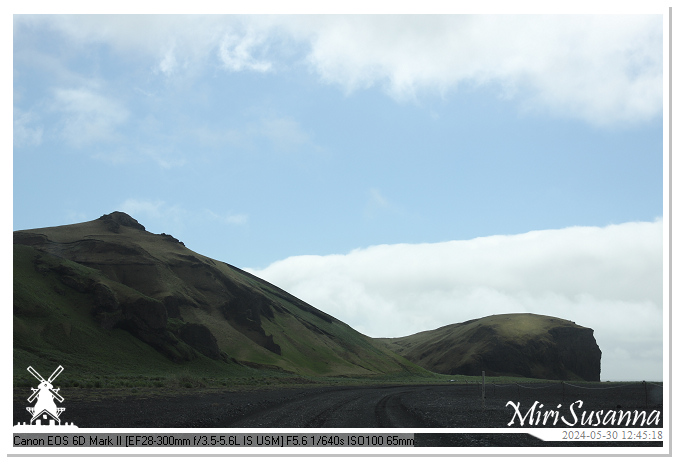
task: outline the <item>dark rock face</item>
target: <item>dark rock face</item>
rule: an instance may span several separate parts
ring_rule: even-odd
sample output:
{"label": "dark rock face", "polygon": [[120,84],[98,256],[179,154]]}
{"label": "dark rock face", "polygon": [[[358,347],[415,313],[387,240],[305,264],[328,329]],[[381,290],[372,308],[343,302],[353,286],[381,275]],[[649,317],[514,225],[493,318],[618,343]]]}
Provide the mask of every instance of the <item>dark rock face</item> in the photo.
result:
{"label": "dark rock face", "polygon": [[141,297],[136,300],[121,305],[124,317],[132,323],[138,330],[145,331],[162,331],[167,325],[168,318],[166,310],[163,304],[156,300],[144,297]]}
{"label": "dark rock face", "polygon": [[119,310],[119,302],[114,292],[105,284],[100,282],[93,285],[94,304],[92,310],[92,314],[102,328],[111,329],[120,325],[123,320],[123,315],[121,310]]}
{"label": "dark rock face", "polygon": [[180,339],[206,356],[213,359],[220,359],[220,351],[215,337],[206,326],[200,324],[188,323],[178,329],[178,334]]}
{"label": "dark rock face", "polygon": [[[223,316],[236,328],[254,342],[274,353],[280,355],[282,350],[279,345],[274,342],[272,335],[267,335],[262,327],[261,317],[273,319],[273,306],[271,301],[260,295],[256,294],[250,294],[248,295],[238,292],[234,298],[224,304],[219,308]],[[283,311],[282,307],[276,305],[276,310]]]}
{"label": "dark rock face", "polygon": [[[114,290],[104,283],[89,277],[84,276],[73,268],[61,264],[55,265],[45,261],[39,256],[34,263],[35,269],[43,275],[54,273],[63,285],[83,294],[89,295],[92,299],[92,315],[102,328],[108,329],[119,328],[125,329],[137,337],[162,351],[167,344],[172,341],[166,330],[168,318],[168,313],[163,303],[151,298],[141,296],[135,299],[126,299],[120,301]],[[172,358],[177,359],[173,354]]]}
{"label": "dark rock face", "polygon": [[593,335],[593,329],[585,328],[574,329],[557,327],[549,331],[555,343],[559,361],[564,365],[566,369],[570,370],[586,380],[595,381],[600,381],[601,361],[601,351],[597,344]]}
{"label": "dark rock face", "polygon": [[179,244],[183,246],[184,246],[184,243],[180,241],[171,235],[169,234],[161,233],[160,236],[165,240],[170,242]]}
{"label": "dark rock face", "polygon": [[[575,380],[573,374],[583,380],[592,381],[600,381],[600,366],[601,352],[593,336],[593,329],[558,327],[549,330],[547,336],[528,340],[522,344],[490,337],[487,349],[473,360],[448,373],[452,374],[477,375],[484,370],[487,375],[516,375],[531,378],[541,378],[557,380]],[[486,336],[491,335],[485,327]]]}
{"label": "dark rock face", "polygon": [[112,313],[118,309],[119,303],[113,291],[106,285],[102,283],[96,283],[93,288],[94,298],[94,305],[96,313],[101,312]]}
{"label": "dark rock face", "polygon": [[180,306],[180,300],[173,295],[169,295],[163,299],[163,303],[166,309],[169,318],[181,318],[179,306]]}
{"label": "dark rock face", "polygon": [[144,231],[147,229],[137,221],[126,213],[116,211],[116,212],[101,216],[99,219],[105,222],[109,230],[113,232],[118,232],[120,226],[130,227],[136,229]]}

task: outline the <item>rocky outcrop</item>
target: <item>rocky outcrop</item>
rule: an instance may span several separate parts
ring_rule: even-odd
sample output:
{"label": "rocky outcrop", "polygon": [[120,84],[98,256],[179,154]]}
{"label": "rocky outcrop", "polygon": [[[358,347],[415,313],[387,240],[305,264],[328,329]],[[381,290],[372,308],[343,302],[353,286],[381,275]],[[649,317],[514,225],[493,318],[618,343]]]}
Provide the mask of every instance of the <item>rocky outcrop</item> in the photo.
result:
{"label": "rocky outcrop", "polygon": [[179,244],[183,246],[184,246],[184,243],[180,241],[171,235],[169,234],[161,233],[160,236],[165,240],[169,242]]}
{"label": "rocky outcrop", "polygon": [[514,376],[545,379],[600,381],[601,352],[593,335],[592,329],[579,326],[572,322],[552,317],[532,314],[507,314],[483,318],[443,327],[435,330],[395,339],[383,339],[394,351],[415,363],[431,371],[445,374],[480,375],[482,371],[489,376]]}
{"label": "rocky outcrop", "polygon": [[567,369],[577,374],[585,380],[592,380],[599,381],[601,368],[601,351],[597,344],[593,334],[593,330],[589,328],[580,328],[556,327],[549,330],[555,345],[558,357],[558,361]]}
{"label": "rocky outcrop", "polygon": [[203,325],[192,323],[186,323],[179,328],[177,332],[180,339],[207,357],[214,359],[220,359],[220,351],[216,339],[209,329]]}
{"label": "rocky outcrop", "polygon": [[132,217],[125,213],[116,211],[112,213],[100,216],[99,220],[104,222],[109,230],[116,233],[120,231],[120,226],[128,227],[139,230],[144,231],[147,229]]}
{"label": "rocky outcrop", "polygon": [[[110,285],[85,274],[79,268],[63,264],[41,253],[34,261],[34,268],[43,276],[54,275],[56,280],[68,288],[92,298],[91,314],[102,328],[108,330],[119,328],[127,331],[175,361],[186,361],[196,358],[196,351],[213,359],[221,359],[221,353],[216,340],[208,328],[201,324],[189,323],[182,323],[180,327],[170,331],[167,324],[170,317],[179,317],[177,297],[169,296],[161,301],[141,295],[132,298],[125,294],[119,295]],[[64,294],[65,290],[60,290],[58,294]]]}
{"label": "rocky outcrop", "polygon": [[262,317],[272,320],[274,308],[282,313],[284,310],[281,305],[275,303],[261,295],[257,294],[246,294],[238,292],[234,298],[224,304],[219,308],[225,318],[236,328],[254,342],[272,352],[279,355],[281,354],[281,349],[279,345],[274,342],[272,335],[267,335],[262,327]]}
{"label": "rocky outcrop", "polygon": [[168,320],[167,313],[163,304],[157,300],[146,297],[140,297],[136,299],[120,305],[124,318],[128,323],[133,325],[138,331],[149,332],[161,331],[165,329]]}

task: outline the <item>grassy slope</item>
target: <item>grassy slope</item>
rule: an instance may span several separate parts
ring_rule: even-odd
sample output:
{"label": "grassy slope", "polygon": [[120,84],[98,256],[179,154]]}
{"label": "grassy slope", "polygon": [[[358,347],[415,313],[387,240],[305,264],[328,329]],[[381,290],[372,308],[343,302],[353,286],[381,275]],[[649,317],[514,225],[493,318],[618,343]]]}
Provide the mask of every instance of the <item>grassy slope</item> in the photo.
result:
{"label": "grassy slope", "polygon": [[[429,377],[433,374],[385,348],[382,343],[365,336],[339,320],[331,318],[332,322],[315,314],[301,309],[299,305],[293,304],[295,298],[280,289],[265,282],[241,270],[234,269],[236,278],[244,283],[260,288],[267,296],[283,305],[292,315],[279,315],[272,321],[265,321],[265,332],[279,334],[275,339],[282,349],[282,354],[299,366],[302,373],[316,373],[335,376],[352,375],[374,375],[404,372],[420,376]],[[362,367],[365,371],[357,370],[356,366]]]}
{"label": "grassy slope", "polygon": [[[226,322],[218,310],[183,308],[182,315],[185,321],[203,323],[213,332],[222,350],[238,360],[276,367],[304,376],[351,376],[414,375],[424,378],[436,376],[386,349],[383,345],[362,335],[334,318],[321,317],[295,304],[295,299],[281,290],[227,264],[214,261],[152,233],[125,227],[117,234],[103,230],[98,220],[71,226],[55,227],[25,231],[46,236],[53,242],[67,243],[86,238],[127,246],[132,242],[140,255],[130,256],[117,253],[96,258],[113,263],[132,262],[125,275],[115,275],[115,281],[110,270],[103,272],[21,245],[15,245],[14,270],[14,346],[15,382],[33,381],[24,366],[32,365],[42,373],[59,364],[69,365],[69,372],[78,371],[92,377],[162,377],[179,370],[191,375],[214,377],[230,377],[257,376],[264,372],[237,364],[211,360],[202,356],[181,365],[175,364],[141,341],[122,329],[104,330],[91,318],[92,295],[81,293],[64,285],[54,273],[39,271],[33,263],[38,255],[52,266],[63,265],[73,269],[76,275],[91,278],[104,283],[114,290],[119,297],[140,298],[139,292],[117,281],[140,281],[151,278],[144,292],[148,297],[159,299],[173,293],[195,302],[196,292],[171,269],[169,264],[187,262],[209,266],[241,285],[248,286],[283,305],[290,313],[276,313],[272,320],[262,319],[264,332],[274,335],[274,341],[281,346],[281,356],[277,355],[254,343]],[[157,263],[151,274],[135,274],[134,263],[140,257]],[[290,375],[273,371],[265,375]]]}
{"label": "grassy slope", "polygon": [[554,317],[523,313],[518,314],[509,314],[493,315],[463,323],[453,324],[436,329],[398,338],[378,339],[388,348],[411,359],[419,359],[421,365],[451,365],[451,358],[456,366],[464,365],[471,360],[483,355],[490,343],[490,337],[477,335],[487,328],[494,330],[493,336],[520,346],[525,345],[527,341],[546,336],[548,330],[555,327],[580,327],[572,322]]}
{"label": "grassy slope", "polygon": [[145,379],[166,378],[168,373],[180,371],[190,376],[241,375],[253,375],[253,370],[245,367],[216,361],[200,356],[194,362],[177,365],[123,329],[103,330],[90,316],[91,296],[79,292],[62,284],[54,273],[43,275],[36,270],[33,262],[38,255],[43,260],[68,266],[80,274],[96,278],[119,290],[122,286],[107,279],[96,270],[41,253],[28,246],[14,245],[14,381],[19,384],[35,382],[33,378],[25,369],[29,364],[42,373],[50,372],[59,364],[68,366],[68,372],[64,371],[62,381],[70,378],[141,378]]}

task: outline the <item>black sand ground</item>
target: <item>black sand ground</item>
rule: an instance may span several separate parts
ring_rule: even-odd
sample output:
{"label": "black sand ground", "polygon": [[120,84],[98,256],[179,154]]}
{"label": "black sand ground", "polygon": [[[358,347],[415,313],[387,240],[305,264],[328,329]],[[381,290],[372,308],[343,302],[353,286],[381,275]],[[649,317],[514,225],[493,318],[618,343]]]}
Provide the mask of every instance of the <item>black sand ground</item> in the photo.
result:
{"label": "black sand ground", "polygon": [[[480,384],[450,384],[443,385],[421,385],[342,387],[292,387],[250,391],[190,390],[166,391],[158,389],[138,390],[132,395],[122,390],[88,389],[62,389],[66,410],[61,417],[62,421],[73,422],[81,428],[214,428],[227,429],[250,428],[436,428],[509,428],[548,427],[569,428],[561,422],[536,423],[537,414],[533,414],[533,424],[527,416],[522,427],[515,408],[507,403],[515,403],[523,416],[536,401],[535,412],[558,411],[571,423],[571,403],[580,418],[582,412],[611,411],[646,411],[647,418],[653,410],[662,410],[662,387],[651,384],[631,384],[626,386],[577,388],[568,384],[521,385],[486,385],[486,399],[482,401]],[[529,435],[519,434],[417,434],[416,446],[592,446],[592,442],[543,442]],[[15,389],[13,424],[30,420],[25,399],[31,392],[26,389]],[[660,446],[661,442],[596,442],[593,446]],[[659,423],[645,428],[662,428],[662,415]],[[603,428],[613,428],[609,425],[599,424]]]}

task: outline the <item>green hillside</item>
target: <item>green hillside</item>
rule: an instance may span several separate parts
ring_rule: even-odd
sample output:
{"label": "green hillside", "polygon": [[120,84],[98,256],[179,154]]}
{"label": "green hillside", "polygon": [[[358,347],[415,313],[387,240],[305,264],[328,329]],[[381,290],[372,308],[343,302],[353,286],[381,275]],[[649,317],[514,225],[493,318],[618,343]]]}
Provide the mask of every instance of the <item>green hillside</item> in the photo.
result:
{"label": "green hillside", "polygon": [[195,253],[170,235],[150,233],[129,215],[117,212],[86,223],[14,232],[14,384],[33,380],[25,370],[28,365],[48,371],[60,363],[82,378],[94,379],[103,377],[163,379],[181,372],[190,377],[230,378],[254,376],[339,376],[368,377],[395,375],[431,377],[431,373],[387,349],[380,343],[355,331],[349,326],[272,285],[237,268]]}
{"label": "green hillside", "polygon": [[388,348],[425,368],[434,372],[451,375],[479,375],[484,370],[488,376],[521,376],[532,378],[563,380],[588,380],[599,381],[601,352],[593,335],[593,330],[560,318],[526,313],[493,315],[403,337],[379,339]]}

